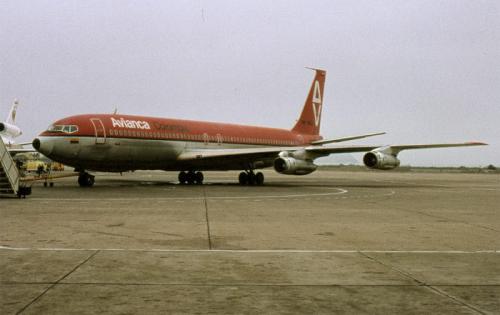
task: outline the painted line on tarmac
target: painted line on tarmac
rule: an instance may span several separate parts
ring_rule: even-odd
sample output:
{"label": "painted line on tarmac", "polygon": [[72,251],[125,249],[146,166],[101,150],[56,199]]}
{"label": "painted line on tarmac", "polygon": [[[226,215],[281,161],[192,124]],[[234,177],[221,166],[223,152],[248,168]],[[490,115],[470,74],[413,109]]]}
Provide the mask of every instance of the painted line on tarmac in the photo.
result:
{"label": "painted line on tarmac", "polygon": [[184,253],[286,253],[365,253],[392,253],[396,254],[400,253],[405,254],[477,254],[488,253],[500,254],[500,250],[479,250],[473,251],[451,250],[278,250],[250,250],[208,249],[135,249],[113,248],[40,248],[20,247],[0,246],[0,250],[21,251],[93,251],[126,252],[161,252]]}

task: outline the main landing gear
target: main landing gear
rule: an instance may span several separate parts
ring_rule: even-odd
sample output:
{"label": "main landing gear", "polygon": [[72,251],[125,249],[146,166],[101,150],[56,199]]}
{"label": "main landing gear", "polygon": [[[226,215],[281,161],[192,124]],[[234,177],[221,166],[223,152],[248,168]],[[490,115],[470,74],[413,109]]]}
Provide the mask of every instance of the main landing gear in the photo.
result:
{"label": "main landing gear", "polygon": [[203,183],[204,177],[202,172],[198,172],[190,171],[187,172],[183,171],[179,173],[178,178],[180,184],[190,184],[188,185],[196,184],[200,185]]}
{"label": "main landing gear", "polygon": [[[260,172],[254,173],[252,169],[251,171],[245,171],[240,173],[238,178],[240,185],[263,185],[264,181],[264,175]],[[183,185],[187,184],[191,185],[195,184],[199,185],[203,184],[204,177],[202,172],[196,171],[198,172],[192,171],[181,171],[178,176],[179,183]]]}
{"label": "main landing gear", "polygon": [[240,185],[263,185],[264,181],[264,177],[263,173],[259,172],[255,173],[251,170],[250,171],[242,172],[239,175],[239,181]]}
{"label": "main landing gear", "polygon": [[94,185],[95,179],[94,181],[94,176],[86,172],[80,172],[78,179],[78,184],[79,182],[80,187],[90,187]]}

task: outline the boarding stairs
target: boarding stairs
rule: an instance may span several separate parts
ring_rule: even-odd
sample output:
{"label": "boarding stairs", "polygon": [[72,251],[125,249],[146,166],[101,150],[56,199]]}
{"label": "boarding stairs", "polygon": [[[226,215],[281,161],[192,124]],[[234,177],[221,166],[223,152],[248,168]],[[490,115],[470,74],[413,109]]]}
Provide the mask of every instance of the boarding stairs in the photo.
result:
{"label": "boarding stairs", "polygon": [[19,172],[17,168],[16,164],[13,159],[1,137],[0,138],[0,196],[9,195],[14,195],[21,196],[19,189],[20,189],[20,179]]}

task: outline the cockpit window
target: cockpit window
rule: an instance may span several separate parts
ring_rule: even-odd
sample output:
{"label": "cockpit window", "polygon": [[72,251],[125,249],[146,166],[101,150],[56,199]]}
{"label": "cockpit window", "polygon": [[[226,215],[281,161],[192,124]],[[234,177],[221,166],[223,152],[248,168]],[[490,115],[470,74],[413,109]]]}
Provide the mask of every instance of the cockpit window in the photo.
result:
{"label": "cockpit window", "polygon": [[48,133],[49,132],[62,132],[64,126],[60,125],[52,125],[47,128]]}
{"label": "cockpit window", "polygon": [[78,131],[78,126],[74,125],[52,125],[47,128],[48,133],[49,132],[58,133],[73,133]]}

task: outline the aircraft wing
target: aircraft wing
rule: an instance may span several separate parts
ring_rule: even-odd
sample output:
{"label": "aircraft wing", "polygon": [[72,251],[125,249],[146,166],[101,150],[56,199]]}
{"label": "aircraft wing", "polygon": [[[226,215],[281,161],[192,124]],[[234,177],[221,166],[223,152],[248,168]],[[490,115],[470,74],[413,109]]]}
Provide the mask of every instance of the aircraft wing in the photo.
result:
{"label": "aircraft wing", "polygon": [[332,154],[364,152],[378,149],[380,151],[389,154],[397,155],[400,151],[412,149],[442,148],[488,145],[480,142],[466,142],[464,143],[419,144],[413,145],[362,145],[340,146],[322,147],[324,146],[286,147],[258,148],[226,149],[188,150],[180,154],[177,159],[179,161],[186,161],[229,160],[243,160],[247,161],[268,159],[277,157],[282,152],[289,152],[302,151],[311,159]]}
{"label": "aircraft wing", "polygon": [[251,166],[259,168],[271,166],[274,160],[278,157],[280,152],[287,151],[293,151],[303,149],[303,147],[273,147],[269,148],[258,148],[224,149],[189,150],[182,153],[176,159],[187,168],[199,168],[207,170],[225,170],[229,168],[240,169],[249,169]]}
{"label": "aircraft wing", "polygon": [[248,148],[236,149],[218,149],[196,150],[192,150],[186,151],[182,153],[178,156],[177,160],[182,161],[187,161],[208,159],[221,158],[234,158],[238,157],[245,158],[266,158],[273,157],[277,156],[280,152],[287,151],[293,151],[302,149],[305,147],[273,147],[271,148]]}
{"label": "aircraft wing", "polygon": [[452,143],[430,144],[422,144],[400,145],[386,145],[368,146],[364,145],[360,146],[346,146],[324,147],[318,147],[312,146],[304,148],[309,153],[315,154],[319,156],[323,156],[331,154],[346,153],[365,152],[374,150],[378,150],[385,153],[395,155],[404,150],[417,149],[443,148],[452,147],[478,146],[483,145],[487,145],[486,143],[478,142],[466,142],[464,143]]}
{"label": "aircraft wing", "polygon": [[391,150],[392,150],[393,154],[396,154],[403,150],[414,149],[419,149],[438,148],[455,147],[476,146],[488,145],[488,144],[480,142],[464,142],[466,143],[442,144],[428,144],[406,145],[394,145],[390,146]]}

